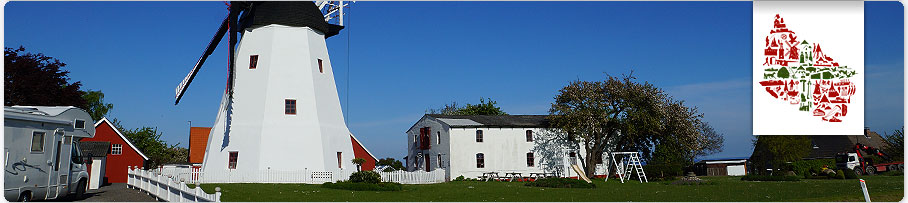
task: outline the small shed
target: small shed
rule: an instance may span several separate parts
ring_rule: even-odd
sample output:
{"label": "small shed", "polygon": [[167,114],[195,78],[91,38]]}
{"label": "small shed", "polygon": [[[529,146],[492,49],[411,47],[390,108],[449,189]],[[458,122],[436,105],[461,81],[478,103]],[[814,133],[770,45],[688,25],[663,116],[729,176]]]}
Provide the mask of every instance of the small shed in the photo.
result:
{"label": "small shed", "polygon": [[694,165],[694,172],[699,176],[742,176],[747,174],[747,159],[717,159],[715,160],[703,160],[699,162]]}
{"label": "small shed", "polygon": [[189,151],[188,162],[196,168],[200,167],[203,163],[209,136],[211,129],[210,127],[190,127]]}
{"label": "small shed", "polygon": [[81,150],[82,154],[87,156],[91,159],[86,163],[88,163],[89,179],[88,185],[90,189],[97,189],[103,185],[104,177],[106,166],[106,159],[110,149],[110,142],[104,141],[84,141],[79,143],[79,147]]}

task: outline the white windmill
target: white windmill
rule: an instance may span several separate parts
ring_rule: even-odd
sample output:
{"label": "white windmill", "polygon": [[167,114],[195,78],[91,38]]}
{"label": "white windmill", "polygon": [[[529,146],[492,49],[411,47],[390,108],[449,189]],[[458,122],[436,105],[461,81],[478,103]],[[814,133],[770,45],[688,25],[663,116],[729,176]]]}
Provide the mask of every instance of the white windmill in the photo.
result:
{"label": "white windmill", "polygon": [[[216,121],[210,133],[202,170],[212,174],[224,172],[243,174],[254,174],[265,170],[286,171],[290,170],[335,171],[340,168],[348,170],[357,168],[349,161],[354,158],[363,158],[369,161],[376,161],[355,139],[347,127],[342,113],[325,39],[337,35],[342,28],[345,2],[301,2],[280,1],[276,2],[231,2],[228,16],[223,22],[196,65],[175,91],[177,104],[201,66],[217,46],[224,34],[228,36],[229,56],[227,88],[222,99]],[[246,182],[262,181],[247,177]],[[241,33],[241,39],[237,41],[236,33]]]}

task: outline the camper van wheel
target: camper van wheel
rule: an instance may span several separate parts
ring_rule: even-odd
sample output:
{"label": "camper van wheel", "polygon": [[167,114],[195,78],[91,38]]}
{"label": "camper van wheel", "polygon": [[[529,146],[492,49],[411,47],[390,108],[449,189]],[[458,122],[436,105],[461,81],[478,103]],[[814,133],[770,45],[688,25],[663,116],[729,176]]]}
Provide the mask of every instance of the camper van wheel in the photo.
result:
{"label": "camper van wheel", "polygon": [[18,201],[21,202],[27,202],[31,201],[32,196],[30,191],[26,191],[21,194],[20,195]]}
{"label": "camper van wheel", "polygon": [[85,180],[83,179],[79,181],[76,189],[75,198],[80,199],[84,196],[86,189],[86,187]]}

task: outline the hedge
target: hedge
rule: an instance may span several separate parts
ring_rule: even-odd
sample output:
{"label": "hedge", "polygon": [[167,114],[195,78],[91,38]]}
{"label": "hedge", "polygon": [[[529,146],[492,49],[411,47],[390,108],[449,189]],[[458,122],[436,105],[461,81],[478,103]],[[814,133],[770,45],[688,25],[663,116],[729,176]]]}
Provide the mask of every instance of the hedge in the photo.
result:
{"label": "hedge", "polygon": [[833,170],[836,166],[834,159],[815,159],[813,160],[801,160],[790,163],[788,166],[789,169],[799,175],[804,176],[809,173],[813,172],[819,175],[824,165]]}
{"label": "hedge", "polygon": [[802,178],[799,176],[775,176],[755,175],[746,175],[741,178],[741,180],[748,181],[798,181]]}
{"label": "hedge", "polygon": [[678,176],[682,176],[684,171],[682,165],[678,164],[648,164],[643,166],[644,171],[649,179],[654,181],[669,180],[673,180]]}
{"label": "hedge", "polygon": [[538,179],[533,182],[529,182],[525,184],[526,186],[539,187],[562,188],[595,188],[595,184],[589,183],[585,181],[581,180],[566,178],[547,178],[543,179]]}
{"label": "hedge", "polygon": [[402,190],[402,185],[399,183],[384,182],[378,183],[368,183],[362,182],[356,183],[348,181],[339,181],[335,183],[328,182],[322,184],[322,187],[335,189],[339,189],[359,191],[398,191]]}

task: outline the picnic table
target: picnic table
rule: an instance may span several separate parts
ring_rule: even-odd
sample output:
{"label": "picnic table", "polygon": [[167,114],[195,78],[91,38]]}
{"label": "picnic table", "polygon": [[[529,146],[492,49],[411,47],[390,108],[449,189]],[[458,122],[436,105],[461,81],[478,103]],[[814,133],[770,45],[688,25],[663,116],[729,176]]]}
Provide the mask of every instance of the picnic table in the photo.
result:
{"label": "picnic table", "polygon": [[491,172],[484,172],[482,176],[480,176],[480,178],[485,180],[486,181],[490,181],[488,180],[495,178],[493,179],[497,179],[496,180],[500,178],[498,174],[498,172],[494,172],[495,171]]}
{"label": "picnic table", "polygon": [[509,181],[509,182],[513,182],[515,178],[516,179],[521,179],[523,178],[522,173],[518,172],[512,172],[508,173],[504,173],[507,175],[504,177],[508,177]]}
{"label": "picnic table", "polygon": [[535,180],[538,179],[546,178],[547,177],[547,173],[529,173],[529,177],[527,178],[531,178]]}

